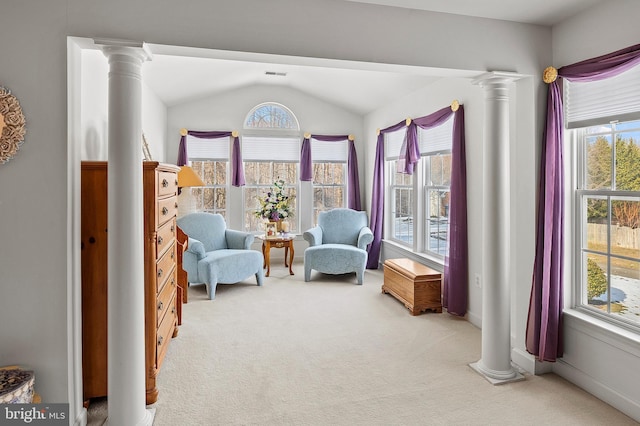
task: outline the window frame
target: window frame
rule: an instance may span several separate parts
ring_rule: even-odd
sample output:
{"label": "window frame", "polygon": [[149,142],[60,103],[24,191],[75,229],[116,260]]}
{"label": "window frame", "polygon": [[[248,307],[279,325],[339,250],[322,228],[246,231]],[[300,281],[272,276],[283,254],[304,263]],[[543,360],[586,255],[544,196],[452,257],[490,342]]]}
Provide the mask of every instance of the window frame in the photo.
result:
{"label": "window frame", "polygon": [[[243,144],[245,138],[257,137],[266,139],[273,138],[278,138],[295,139],[298,145],[297,153],[300,152],[301,135],[299,121],[293,112],[285,106],[276,102],[264,102],[253,107],[245,117],[244,123]],[[284,163],[295,163],[295,171],[296,177],[294,182],[288,182],[285,178],[286,188],[294,188],[295,195],[293,212],[293,216],[289,221],[291,225],[291,232],[297,232],[300,228],[300,207],[298,200],[301,194],[300,181],[300,159],[298,154],[295,160],[277,161],[272,159],[268,160],[254,160],[248,161],[243,157],[243,166],[245,169],[245,179],[246,177],[247,163],[256,163],[257,168],[260,163],[269,163],[271,168],[272,178],[270,182],[257,184],[252,184],[246,183],[242,188],[242,230],[253,233],[257,235],[262,233],[263,229],[253,229],[247,226],[247,218],[251,215],[255,216],[254,212],[258,209],[257,204],[253,209],[253,213],[247,205],[248,190],[255,189],[258,197],[261,191],[266,192],[278,178],[284,178],[281,176],[273,176],[275,164]],[[292,127],[283,128],[271,127],[254,127],[248,126],[248,122],[252,115],[259,109],[266,106],[272,106],[280,109],[290,116],[291,121],[295,125]]]}
{"label": "window frame", "polygon": [[[612,278],[610,273],[612,258],[626,260],[640,264],[640,257],[633,258],[614,253],[611,238],[611,229],[615,226],[612,222],[612,202],[621,197],[626,198],[631,197],[640,199],[640,191],[620,190],[616,189],[616,150],[617,134],[630,132],[629,129],[616,129],[617,125],[626,123],[630,121],[638,121],[638,125],[630,131],[640,131],[640,113],[636,119],[623,122],[614,121],[607,123],[596,124],[592,123],[587,127],[572,129],[567,132],[567,139],[571,141],[571,146],[575,146],[575,160],[571,162],[572,175],[576,182],[571,186],[573,204],[571,217],[575,220],[572,242],[572,252],[569,258],[573,265],[573,273],[575,277],[572,294],[572,305],[574,309],[609,323],[632,331],[636,333],[640,332],[640,321],[633,321],[611,312],[611,298]],[[611,184],[609,188],[588,189],[587,166],[587,146],[589,136],[610,135],[611,139]],[[603,198],[607,203],[607,239],[605,252],[589,248],[587,226],[586,200],[590,198]],[[606,257],[607,267],[605,273],[607,281],[607,289],[606,312],[588,303],[587,258],[589,254]],[[610,132],[587,133],[587,128],[599,126],[611,126]]]}
{"label": "window frame", "polygon": [[[396,184],[396,176],[402,173],[397,173],[397,168],[398,164],[397,159],[388,159],[387,164],[388,176],[389,176],[387,185],[390,196],[388,201],[390,226],[387,238],[392,241],[403,246],[408,247],[413,250],[416,240],[416,196],[417,192],[416,187],[418,179],[415,178],[416,171],[411,175],[404,175],[411,177],[411,184]],[[410,220],[410,233],[408,233],[410,240],[406,241],[398,237],[396,213],[396,203],[397,197],[395,192],[398,191],[410,191],[410,207],[411,211],[409,216]]]}
{"label": "window frame", "polygon": [[[205,186],[194,188],[195,187],[186,188],[182,188],[183,191],[188,189],[191,193],[191,196],[196,199],[196,211],[203,212],[217,213],[220,214],[228,221],[227,213],[229,210],[230,178],[230,159],[208,158],[194,158],[189,160],[189,165],[200,178],[205,182]],[[196,162],[201,162],[224,163],[225,167],[225,181],[224,185],[207,185],[204,177],[201,173],[202,171],[197,168],[194,168],[193,163]],[[225,209],[217,209],[214,202],[214,209],[208,209],[204,208],[204,189],[212,189],[215,194],[216,189],[220,189],[224,189],[225,203]],[[200,195],[196,193],[200,191]],[[197,207],[199,206],[203,206],[202,208]]]}
{"label": "window frame", "polygon": [[[265,161],[250,161],[259,165],[260,163],[265,164],[269,164],[271,169],[272,178],[269,182],[256,184],[252,184],[246,183],[242,189],[242,215],[243,231],[258,234],[264,233],[262,229],[247,227],[246,221],[248,216],[255,216],[255,212],[259,209],[257,205],[252,209],[247,206],[248,191],[255,189],[257,195],[266,193],[277,179],[282,176],[273,176],[275,164],[295,164],[295,168],[296,178],[294,184],[290,183],[285,180],[285,189],[294,188],[294,195],[292,212],[292,217],[288,219],[291,226],[290,231],[295,234],[299,229],[299,207],[298,200],[300,195],[299,172],[299,163],[287,162]],[[245,162],[245,165],[250,162]]]}
{"label": "window frame", "polygon": [[[422,253],[429,255],[443,262],[449,247],[450,237],[449,222],[449,214],[450,210],[446,208],[446,216],[447,220],[446,227],[446,238],[444,241],[444,254],[434,251],[430,249],[431,227],[430,203],[429,192],[432,191],[444,192],[448,193],[450,198],[451,189],[451,185],[436,185],[432,183],[430,178],[431,174],[431,158],[446,155],[452,155],[452,149],[431,152],[426,155],[421,156],[420,162],[423,170],[422,181],[423,194],[424,228],[422,235]],[[453,173],[452,169],[449,173]],[[450,174],[449,180],[452,178]]]}
{"label": "window frame", "polygon": [[[312,166],[313,172],[311,190],[312,190],[313,210],[313,215],[312,219],[314,224],[317,223],[317,217],[321,211],[327,211],[334,208],[346,208],[347,204],[348,178],[347,163],[334,161],[335,162],[321,161],[312,161]],[[340,164],[342,169],[343,178],[342,183],[338,184],[334,183],[317,183],[316,174],[316,165],[321,165],[325,167],[328,165],[334,165],[336,164]],[[329,188],[333,189],[338,188],[342,188],[342,199],[339,206],[335,206],[327,207],[325,201],[324,203],[325,194],[324,190]],[[317,207],[315,202],[316,198],[315,194],[317,189],[321,189],[323,192],[323,199],[322,208]]]}

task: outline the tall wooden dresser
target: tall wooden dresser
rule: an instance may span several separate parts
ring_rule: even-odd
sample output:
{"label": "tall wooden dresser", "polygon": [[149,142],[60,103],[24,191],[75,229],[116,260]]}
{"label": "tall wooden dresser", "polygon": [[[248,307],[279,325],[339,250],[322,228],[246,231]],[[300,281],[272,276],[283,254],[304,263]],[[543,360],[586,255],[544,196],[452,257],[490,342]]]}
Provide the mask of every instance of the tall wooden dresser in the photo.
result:
{"label": "tall wooden dresser", "polygon": [[[178,334],[178,313],[176,251],[177,178],[178,166],[149,161],[143,164],[144,241],[145,353],[146,401],[149,405],[157,401],[158,393],[156,382],[170,339]],[[84,400],[107,395],[107,194],[107,162],[83,162],[81,170],[81,237],[83,341],[83,370]]]}

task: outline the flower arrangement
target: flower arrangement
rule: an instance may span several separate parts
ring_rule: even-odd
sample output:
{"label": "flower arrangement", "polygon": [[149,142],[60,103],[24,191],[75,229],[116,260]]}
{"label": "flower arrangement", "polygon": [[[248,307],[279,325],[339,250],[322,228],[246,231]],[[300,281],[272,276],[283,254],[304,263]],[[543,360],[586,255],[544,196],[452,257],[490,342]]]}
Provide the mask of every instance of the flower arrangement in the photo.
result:
{"label": "flower arrangement", "polygon": [[285,183],[283,179],[278,179],[273,184],[265,197],[258,197],[260,207],[256,212],[256,216],[262,218],[272,221],[278,221],[285,220],[291,217],[292,213],[290,203],[293,198],[285,194]]}

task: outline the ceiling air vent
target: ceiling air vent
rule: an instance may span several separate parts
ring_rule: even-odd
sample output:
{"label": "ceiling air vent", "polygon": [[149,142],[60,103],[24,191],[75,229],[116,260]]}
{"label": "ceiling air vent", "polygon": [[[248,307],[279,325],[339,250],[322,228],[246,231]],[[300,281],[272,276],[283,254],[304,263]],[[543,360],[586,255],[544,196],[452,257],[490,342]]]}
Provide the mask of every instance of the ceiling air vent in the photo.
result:
{"label": "ceiling air vent", "polygon": [[270,71],[266,71],[265,73],[266,75],[277,76],[285,76],[288,74],[285,72],[280,72]]}

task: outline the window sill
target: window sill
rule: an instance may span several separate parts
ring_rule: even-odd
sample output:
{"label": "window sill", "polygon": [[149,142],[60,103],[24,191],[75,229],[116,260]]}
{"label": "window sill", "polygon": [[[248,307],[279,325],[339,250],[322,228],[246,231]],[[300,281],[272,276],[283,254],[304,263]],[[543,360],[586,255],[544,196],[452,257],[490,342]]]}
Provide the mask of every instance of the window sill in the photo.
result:
{"label": "window sill", "polygon": [[640,333],[628,329],[598,318],[581,311],[582,310],[574,308],[563,310],[565,326],[588,335],[593,338],[631,354],[636,357],[640,357]]}
{"label": "window sill", "polygon": [[424,264],[427,266],[440,272],[444,272],[444,260],[430,256],[424,253],[415,252],[409,247],[405,245],[396,242],[392,240],[384,239],[382,241],[383,245],[392,246],[394,250],[401,251],[406,253],[407,257]]}

